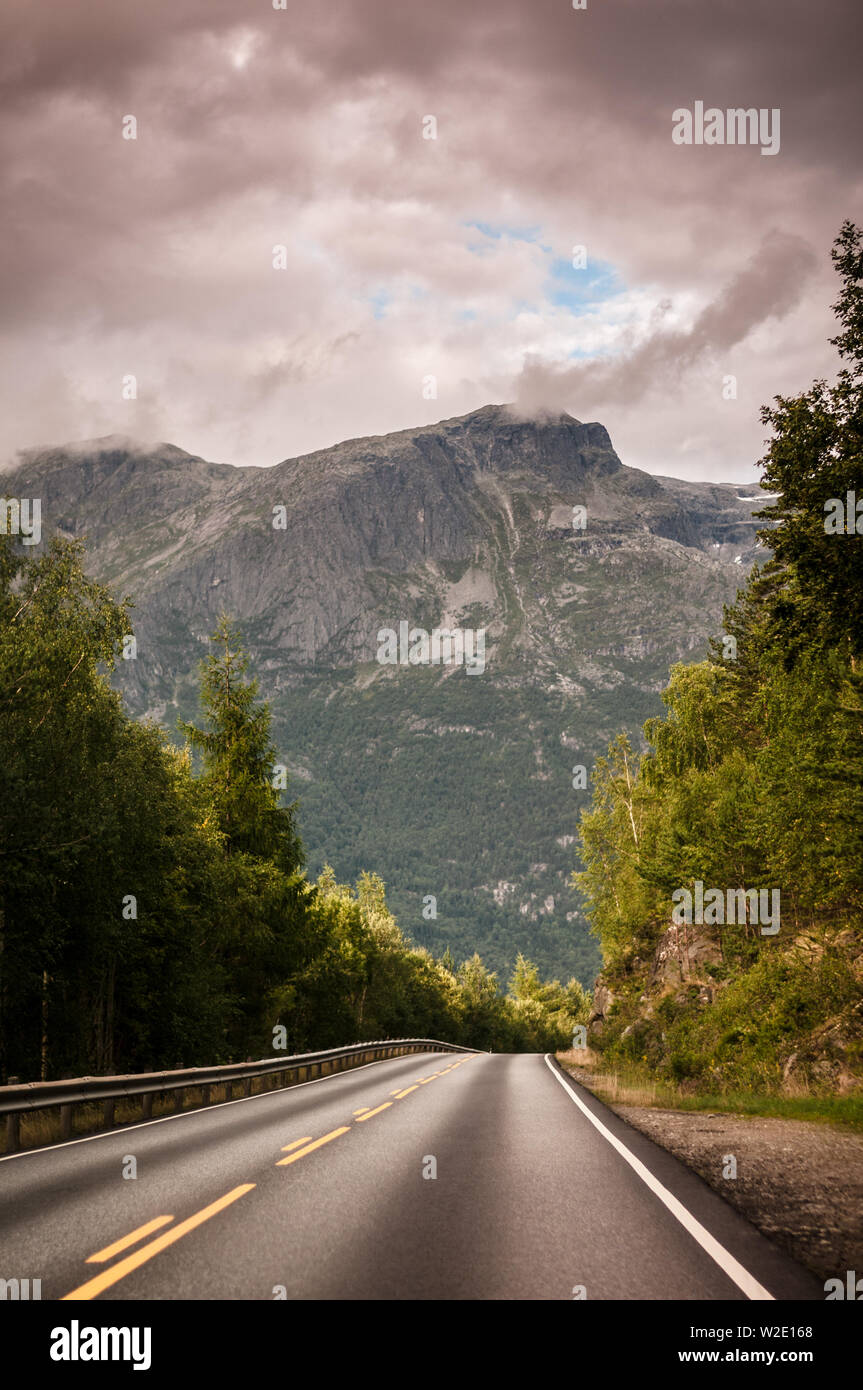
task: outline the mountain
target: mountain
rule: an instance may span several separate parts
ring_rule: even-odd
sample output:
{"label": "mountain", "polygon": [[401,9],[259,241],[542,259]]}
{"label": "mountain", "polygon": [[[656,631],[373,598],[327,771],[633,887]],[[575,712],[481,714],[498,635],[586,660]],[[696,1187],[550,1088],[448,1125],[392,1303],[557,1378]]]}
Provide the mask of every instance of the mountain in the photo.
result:
{"label": "mountain", "polygon": [[[3,483],[6,495],[41,498],[43,535],[87,536],[91,571],[134,600],[137,658],[124,663],[116,679],[134,713],[160,720],[170,730],[196,710],[196,663],[222,609],[240,622],[265,699],[270,700],[280,758],[290,769],[312,872],[329,860],[341,879],[371,868],[385,877],[391,902],[405,930],[439,954],[448,944],[458,960],[476,949],[506,977],[520,948],[547,972],[591,981],[600,959],[569,881],[578,817],[590,791],[573,788],[573,766],[589,767],[616,733],[658,713],[670,663],[703,655],[703,632],[715,628],[758,553],[752,512],[764,503],[759,487],[687,482],[649,475],[621,463],[603,426],[563,414],[526,421],[505,406],[488,406],[463,417],[379,437],[357,439],[264,469],[211,463],[168,444],[145,448],[118,437],[25,453]],[[378,631],[411,627],[486,630],[485,669],[469,672],[463,665],[380,665]]]}

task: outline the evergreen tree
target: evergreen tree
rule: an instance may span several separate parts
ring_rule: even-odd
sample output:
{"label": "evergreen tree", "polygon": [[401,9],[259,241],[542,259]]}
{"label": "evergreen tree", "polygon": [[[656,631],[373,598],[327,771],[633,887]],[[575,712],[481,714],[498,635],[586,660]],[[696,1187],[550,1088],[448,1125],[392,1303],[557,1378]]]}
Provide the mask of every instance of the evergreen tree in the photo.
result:
{"label": "evergreen tree", "polygon": [[[855,670],[863,650],[863,505],[857,531],[855,514],[846,516],[848,495],[863,503],[863,230],[846,221],[834,245],[831,256],[841,280],[841,293],[833,307],[843,331],[831,340],[844,363],[833,386],[820,379],[798,397],[776,397],[773,405],[762,409],[762,420],[774,430],[764,463],[763,487],[780,495],[759,514],[773,524],[759,535],[774,553],[760,589],[769,602],[773,622],[785,646],[785,665],[791,665],[808,643],[834,647],[847,654]],[[842,519],[837,518],[834,503],[841,505]]]}
{"label": "evergreen tree", "polygon": [[[781,1085],[784,1063],[811,1048],[828,1022],[853,1057],[860,1050],[859,977],[863,932],[863,535],[845,521],[835,532],[825,525],[832,497],[846,510],[847,492],[863,499],[863,235],[846,222],[832,252],[843,285],[835,308],[843,331],[833,340],[844,361],[835,386],[819,381],[797,398],[779,397],[761,416],[774,430],[764,462],[764,484],[777,498],[762,514],[772,525],[758,534],[772,553],[725,615],[725,632],[737,642],[733,660],[723,639],[713,640],[709,662],[674,667],[664,698],[667,714],[644,725],[647,751],[636,770],[628,743],[620,737],[596,767],[592,808],[582,818],[584,872],[577,878],[589,897],[589,915],[602,947],[605,977],[618,998],[598,1044],[615,1056],[649,1059],[678,1078]],[[749,920],[700,924],[694,930],[719,948],[719,963],[694,974],[684,958],[680,993],[648,998],[655,947],[671,924],[672,894],[699,881],[725,895],[730,890],[779,889],[782,930],[765,938]]]}
{"label": "evergreen tree", "polygon": [[226,853],[246,853],[277,865],[283,873],[292,874],[303,865],[303,849],[295,825],[296,805],[281,807],[281,790],[274,785],[275,749],[270,740],[270,710],[267,704],[258,703],[258,681],[245,679],[249,660],[229,619],[223,613],[211,640],[215,648],[201,664],[201,704],[209,726],[203,729],[181,720],[179,725],[189,742],[203,757],[203,782]]}

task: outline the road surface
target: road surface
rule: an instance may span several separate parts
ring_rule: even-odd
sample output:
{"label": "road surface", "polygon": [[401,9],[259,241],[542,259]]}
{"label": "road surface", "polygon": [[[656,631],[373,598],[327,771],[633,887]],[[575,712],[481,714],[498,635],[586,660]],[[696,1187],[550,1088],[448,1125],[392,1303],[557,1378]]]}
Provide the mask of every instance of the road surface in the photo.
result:
{"label": "road surface", "polygon": [[825,1297],[815,1279],[771,1244],[676,1159],[633,1130],[542,1055],[436,1054],[400,1057],[296,1086],[0,1160],[0,1277],[42,1279],[42,1299],[88,1300],[433,1299],[747,1300]]}

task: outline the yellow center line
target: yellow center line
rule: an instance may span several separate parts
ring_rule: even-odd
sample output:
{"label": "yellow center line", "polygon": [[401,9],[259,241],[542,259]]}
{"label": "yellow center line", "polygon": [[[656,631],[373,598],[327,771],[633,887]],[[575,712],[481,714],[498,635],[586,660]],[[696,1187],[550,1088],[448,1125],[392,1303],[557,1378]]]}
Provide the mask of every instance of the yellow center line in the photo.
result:
{"label": "yellow center line", "polygon": [[357,1122],[362,1122],[388,1108],[393,1104],[389,1101],[363,1115],[358,1117]]}
{"label": "yellow center line", "polygon": [[421,1085],[426,1084],[432,1080],[438,1077],[439,1073],[432,1074],[432,1076],[420,1079],[417,1084]]}
{"label": "yellow center line", "polygon": [[61,1301],[80,1300],[90,1300],[162,1251],[169,1246],[253,1189],[257,1184],[250,1183],[238,1186],[217,1200],[140,1249],[67,1294]]}
{"label": "yellow center line", "polygon": [[361,1115],[367,1111],[368,1111],[369,1107],[365,1106],[357,1109],[353,1112],[355,1116]]}
{"label": "yellow center line", "polygon": [[405,1096],[418,1088],[418,1083],[411,1086],[400,1092],[395,1093],[395,1098],[399,1099]]}
{"label": "yellow center line", "polygon": [[278,1161],[276,1166],[285,1166],[310,1153],[344,1133],[348,1132],[351,1126],[343,1126],[318,1139],[293,1153],[287,1158]]}
{"label": "yellow center line", "polygon": [[289,1152],[303,1144],[308,1143],[312,1138],[312,1136],[306,1136],[296,1140],[282,1148],[282,1152]]}
{"label": "yellow center line", "polygon": [[127,1235],[88,1257],[86,1263],[100,1263],[110,1259],[141,1239],[171,1222],[174,1218],[170,1215],[162,1215],[137,1228]]}

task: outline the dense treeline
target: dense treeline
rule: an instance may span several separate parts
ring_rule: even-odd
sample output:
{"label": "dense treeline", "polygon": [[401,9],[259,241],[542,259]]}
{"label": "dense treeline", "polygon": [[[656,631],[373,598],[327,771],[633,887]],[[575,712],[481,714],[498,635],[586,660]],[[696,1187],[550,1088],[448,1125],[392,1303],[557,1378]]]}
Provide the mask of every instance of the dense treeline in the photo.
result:
{"label": "dense treeline", "polygon": [[82,543],[56,539],[41,556],[4,534],[0,539],[0,1075],[32,1079],[210,1063],[269,1054],[277,1024],[285,1027],[291,1052],[386,1036],[431,1036],[497,1050],[539,1050],[560,1046],[585,1016],[586,1000],[580,985],[542,984],[534,967],[520,958],[506,997],[477,955],[458,967],[407,942],[386,906],[382,881],[364,873],[352,891],[326,870],[315,885],[305,877],[295,805],[283,805],[286,777],[271,743],[269,708],[257,698],[237,632],[223,619],[201,673],[202,724],[183,724],[186,746],[178,749],[156,725],[132,722],[107,677],[121,655],[135,660],[129,608],[84,573]]}
{"label": "dense treeline", "polygon": [[[390,905],[404,929],[439,956],[448,948],[459,960],[477,950],[503,980],[511,975],[520,941],[530,940],[529,953],[544,975],[574,975],[588,985],[599,968],[599,951],[580,913],[580,899],[567,882],[571,852],[561,842],[561,802],[571,794],[569,767],[558,753],[576,718],[588,745],[598,724],[608,728],[609,711],[600,715],[554,689],[537,689],[535,671],[511,666],[504,682],[487,672],[483,679],[441,679],[438,669],[418,667],[366,685],[342,668],[325,681],[317,670],[273,698],[273,716],[289,758],[315,772],[303,785],[302,824],[315,872],[328,860],[353,880],[370,864],[387,880]],[[433,892],[438,902],[436,919],[422,917],[423,897]],[[557,793],[536,776],[540,766],[555,770]],[[636,705],[636,719],[653,711],[654,695]],[[514,891],[493,896],[494,886],[510,882]],[[547,897],[554,896],[554,911],[542,910]],[[519,908],[535,894],[527,915]]]}
{"label": "dense treeline", "polygon": [[[776,1086],[792,1078],[806,1085],[852,1087],[863,1069],[863,454],[863,232],[846,222],[832,252],[843,285],[835,308],[842,331],[833,341],[844,360],[835,385],[819,381],[796,398],[777,397],[761,416],[772,428],[761,484],[775,500],[759,514],[767,523],[759,538],[772,553],[725,615],[725,631],[703,664],[673,667],[665,699],[667,714],[644,725],[646,751],[640,761],[622,736],[595,771],[593,808],[581,818],[585,872],[576,876],[590,898],[590,914],[604,957],[602,981],[614,1000],[593,1036],[610,1059],[651,1063],[659,1072],[698,1086]],[[780,889],[781,929],[765,935],[752,920],[685,925],[681,978],[666,970],[655,949],[672,924],[672,894],[700,882],[719,889]],[[840,498],[844,522],[833,524]]]}

